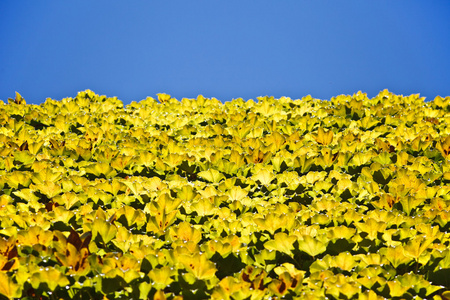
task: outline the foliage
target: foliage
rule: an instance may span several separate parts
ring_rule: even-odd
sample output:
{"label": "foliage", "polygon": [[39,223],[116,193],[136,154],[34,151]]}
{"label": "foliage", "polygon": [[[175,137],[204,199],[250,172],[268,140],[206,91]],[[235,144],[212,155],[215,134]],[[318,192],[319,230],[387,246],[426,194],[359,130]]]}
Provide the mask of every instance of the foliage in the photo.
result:
{"label": "foliage", "polygon": [[97,95],[88,90],[60,101],[49,99],[41,105],[30,105],[18,94],[6,104],[0,102],[0,298],[45,299],[263,299],[273,298],[338,299],[419,298],[450,299],[449,207],[450,203],[450,98],[439,98],[427,103],[419,95],[397,96],[385,90],[372,99],[360,92],[351,96],[340,95],[326,102],[308,96],[301,99],[258,97],[258,101],[237,99],[223,104],[216,99],[198,98],[177,100],[166,94],[158,94],[158,100],[150,98],[124,106],[118,99]]}

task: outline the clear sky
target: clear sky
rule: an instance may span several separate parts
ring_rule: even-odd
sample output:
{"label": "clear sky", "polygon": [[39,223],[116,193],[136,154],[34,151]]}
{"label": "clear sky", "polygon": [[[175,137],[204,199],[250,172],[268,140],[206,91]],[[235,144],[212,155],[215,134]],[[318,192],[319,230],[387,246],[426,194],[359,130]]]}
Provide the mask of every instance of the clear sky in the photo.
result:
{"label": "clear sky", "polygon": [[28,103],[43,103],[46,98],[59,99],[75,96],[78,91],[89,89],[101,95],[116,96],[126,104],[150,96],[156,98],[156,93],[167,93],[177,98],[193,98],[200,94],[226,101],[240,97],[246,100],[266,95],[278,97],[285,96],[297,99],[310,94],[315,98],[326,99],[342,94],[352,94],[360,90],[372,97],[385,88],[397,94],[407,95],[419,93],[430,101],[437,95],[450,96],[450,1],[386,0],[369,1],[353,0],[338,1],[306,0],[271,0],[247,1],[243,0],[153,1],[146,0],[120,1],[111,0],[41,1],[0,1],[0,99],[6,102],[8,97],[14,98],[15,91],[21,93]]}

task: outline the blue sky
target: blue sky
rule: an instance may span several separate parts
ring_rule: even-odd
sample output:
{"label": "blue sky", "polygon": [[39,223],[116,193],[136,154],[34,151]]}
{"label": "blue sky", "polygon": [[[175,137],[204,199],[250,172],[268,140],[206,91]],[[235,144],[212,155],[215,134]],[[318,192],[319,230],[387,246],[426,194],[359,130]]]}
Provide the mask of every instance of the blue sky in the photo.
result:
{"label": "blue sky", "polygon": [[431,100],[438,95],[450,97],[450,1],[383,0],[371,1],[352,0],[338,1],[287,1],[204,0],[200,1],[116,1],[112,0],[42,1],[25,0],[21,1],[1,1],[0,9],[0,99],[5,101],[17,91],[30,103],[43,103],[46,98],[59,99],[75,96],[79,90],[91,89],[98,94],[116,96],[126,104],[163,92],[180,99],[184,97],[193,98],[200,94],[226,101],[240,97],[246,100],[265,95],[298,99],[309,94],[316,98],[329,99],[340,94],[352,94],[360,90],[372,97],[385,88],[397,94],[409,95],[417,92]]}

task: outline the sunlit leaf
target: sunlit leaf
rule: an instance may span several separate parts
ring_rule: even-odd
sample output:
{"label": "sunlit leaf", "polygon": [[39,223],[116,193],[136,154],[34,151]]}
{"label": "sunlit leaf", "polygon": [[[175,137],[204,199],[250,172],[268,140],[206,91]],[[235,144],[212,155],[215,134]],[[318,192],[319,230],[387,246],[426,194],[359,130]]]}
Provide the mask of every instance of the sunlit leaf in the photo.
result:
{"label": "sunlit leaf", "polygon": [[299,248],[302,251],[313,257],[314,257],[326,251],[327,244],[324,243],[310,236],[307,235],[302,237],[302,238],[298,240]]}
{"label": "sunlit leaf", "polygon": [[168,266],[163,266],[163,267],[151,270],[148,275],[154,284],[155,289],[164,289],[164,288],[172,283],[177,273],[174,269]]}
{"label": "sunlit leaf", "polygon": [[89,173],[94,175],[97,177],[103,176],[106,178],[111,178],[117,175],[117,173],[114,169],[109,163],[101,162],[97,162],[99,163],[94,163],[87,166],[85,168],[86,173]]}
{"label": "sunlit leaf", "polygon": [[54,255],[60,264],[68,268],[68,273],[71,274],[86,275],[90,270],[87,258],[88,258],[88,254],[89,250],[86,248],[82,248],[79,250],[73,245],[71,243],[67,243],[66,247],[65,252],[58,252]]}
{"label": "sunlit leaf", "polygon": [[421,235],[415,237],[409,241],[408,242],[404,247],[404,252],[405,256],[418,260],[419,258],[427,249],[433,242],[434,241],[434,237],[426,237]]}
{"label": "sunlit leaf", "polygon": [[372,218],[368,218],[363,222],[359,222],[355,223],[355,226],[362,232],[367,233],[367,238],[371,240],[373,240],[377,239],[378,234],[383,232],[386,228],[387,224],[384,222],[378,222],[374,219]]}
{"label": "sunlit leaf", "polygon": [[178,257],[178,261],[183,264],[186,269],[195,276],[195,278],[202,280],[205,279],[209,279],[215,277],[215,273],[217,270],[213,262],[209,261],[206,255],[198,254],[191,255],[182,255]]}
{"label": "sunlit leaf", "polygon": [[333,138],[334,135],[332,131],[326,131],[321,127],[319,127],[318,130],[317,134],[314,137],[317,143],[318,143],[325,146],[329,145],[332,142]]}
{"label": "sunlit leaf", "polygon": [[117,232],[117,228],[113,225],[106,221],[101,219],[95,219],[92,225],[92,231],[93,237],[99,236],[102,240],[104,244],[106,244],[112,240],[115,236]]}
{"label": "sunlit leaf", "polygon": [[384,248],[380,249],[380,254],[382,254],[392,265],[395,268],[403,264],[406,264],[412,261],[412,258],[409,257],[405,255],[405,252],[403,246],[399,245],[401,246]]}
{"label": "sunlit leaf", "polygon": [[269,170],[265,168],[264,168],[262,169],[261,169],[254,175],[252,179],[256,181],[259,181],[261,184],[266,186],[270,184],[275,177],[273,173]]}
{"label": "sunlit leaf", "polygon": [[210,170],[200,172],[199,171],[198,176],[212,183],[217,183],[224,179],[224,175],[218,171],[214,169],[208,169]]}
{"label": "sunlit leaf", "polygon": [[34,289],[38,289],[41,284],[47,284],[50,291],[54,291],[58,287],[64,287],[70,284],[70,282],[65,275],[55,268],[51,267],[47,267],[32,274],[31,279],[30,277],[30,282]]}
{"label": "sunlit leaf", "polygon": [[238,186],[234,186],[229,190],[227,192],[228,196],[229,194],[230,200],[240,200],[247,196],[248,192],[240,187]]}
{"label": "sunlit leaf", "polygon": [[18,284],[14,282],[12,278],[5,273],[4,272],[0,272],[0,295],[2,295],[8,298],[9,299],[16,298],[20,298],[22,294],[22,289]]}
{"label": "sunlit leaf", "polygon": [[173,241],[178,239],[184,241],[192,241],[197,243],[201,240],[202,236],[201,232],[197,229],[187,222],[182,222],[175,228],[171,227],[169,230],[169,235]]}
{"label": "sunlit leaf", "polygon": [[266,242],[265,244],[264,242],[264,247],[269,250],[275,250],[287,254],[291,256],[293,255],[291,250],[295,249],[294,248],[293,244],[298,239],[294,236],[289,236],[285,233],[282,232],[275,234],[274,239]]}

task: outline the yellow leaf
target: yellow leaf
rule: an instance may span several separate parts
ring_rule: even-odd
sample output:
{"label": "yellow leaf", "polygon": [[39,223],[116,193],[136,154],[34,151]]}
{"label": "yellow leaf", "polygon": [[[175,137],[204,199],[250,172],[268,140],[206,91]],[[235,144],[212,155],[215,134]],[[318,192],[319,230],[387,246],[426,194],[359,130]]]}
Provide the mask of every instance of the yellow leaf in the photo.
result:
{"label": "yellow leaf", "polygon": [[213,256],[215,253],[219,253],[223,258],[225,258],[233,251],[232,246],[228,243],[223,242],[219,240],[209,240],[204,245],[203,243],[202,248],[209,256]]}
{"label": "yellow leaf", "polygon": [[6,182],[9,186],[18,189],[20,185],[21,186],[27,187],[29,186],[31,181],[29,172],[26,172],[14,171],[6,174],[4,178],[6,178]]}
{"label": "yellow leaf", "polygon": [[122,171],[130,165],[132,161],[133,157],[131,156],[119,155],[111,160],[111,167],[117,170]]}
{"label": "yellow leaf", "polygon": [[19,231],[17,235],[17,239],[19,242],[19,244],[32,246],[38,244],[48,247],[52,242],[53,238],[53,232],[42,229],[41,226],[33,226],[23,230]]}
{"label": "yellow leaf", "polygon": [[[229,276],[227,276],[220,281],[218,285],[214,290],[214,294],[212,295],[217,295],[217,299],[223,299],[223,297],[228,297],[240,291],[245,288],[249,288],[250,287],[250,283],[249,282],[241,281],[233,277]],[[227,299],[229,298],[224,298]]]}
{"label": "yellow leaf", "polygon": [[176,269],[175,271],[172,267],[166,266],[162,266],[164,267],[152,269],[149,273],[148,275],[154,284],[156,289],[163,289],[169,285],[174,281],[174,276],[178,275],[177,274]]}
{"label": "yellow leaf", "polygon": [[294,236],[289,236],[285,233],[284,232],[280,232],[275,234],[274,239],[266,242],[265,244],[264,242],[264,247],[269,250],[275,250],[287,254],[291,256],[293,255],[292,251],[290,251],[294,249],[293,243],[298,239]]}
{"label": "yellow leaf", "polygon": [[198,254],[191,255],[181,255],[178,257],[178,261],[183,264],[188,272],[192,273],[196,278],[201,280],[214,278],[217,270],[213,262],[208,261],[206,254]]}
{"label": "yellow leaf", "polygon": [[252,178],[253,180],[258,181],[263,185],[268,186],[272,181],[275,177],[273,173],[265,168],[261,168]]}
{"label": "yellow leaf", "polygon": [[22,290],[18,284],[14,283],[13,279],[5,273],[4,272],[0,272],[0,294],[10,299],[16,298],[20,298],[22,294]]}
{"label": "yellow leaf", "polygon": [[77,194],[72,192],[67,192],[60,195],[58,195],[53,198],[53,200],[54,202],[60,204],[58,205],[62,205],[68,209],[69,209],[74,205],[80,201],[80,200]]}
{"label": "yellow leaf", "polygon": [[34,185],[30,185],[34,190],[39,192],[43,194],[49,198],[50,199],[62,193],[62,189],[60,185],[60,184],[53,182],[45,182],[38,184]]}
{"label": "yellow leaf", "polygon": [[407,244],[404,247],[404,252],[405,256],[418,260],[419,258],[427,249],[433,242],[435,238],[433,237],[416,236],[411,240],[409,240]]}
{"label": "yellow leaf", "polygon": [[93,222],[92,229],[92,234],[94,239],[98,234],[102,239],[105,244],[106,244],[112,240],[115,236],[117,232],[117,228],[113,225],[106,221],[101,219],[97,219]]}
{"label": "yellow leaf", "polygon": [[444,139],[441,139],[436,145],[436,147],[441,153],[444,158],[449,158],[450,152],[450,136],[448,136]]}
{"label": "yellow leaf", "polygon": [[359,222],[356,222],[355,225],[359,230],[368,234],[366,238],[373,240],[377,239],[378,232],[379,233],[383,233],[387,226],[386,222],[378,222],[374,219],[369,217],[363,223]]}
{"label": "yellow leaf", "polygon": [[166,300],[166,297],[163,290],[159,290],[158,288],[158,290],[154,295],[153,300]]}
{"label": "yellow leaf", "polygon": [[85,167],[85,172],[88,173],[95,175],[97,177],[105,176],[105,178],[112,178],[117,175],[117,172],[111,167],[109,163],[103,162],[95,162]]}
{"label": "yellow leaf", "polygon": [[353,256],[348,252],[343,252],[336,256],[335,256],[332,262],[333,267],[336,267],[341,269],[342,270],[351,272],[353,268],[357,266],[358,264]]}
{"label": "yellow leaf", "polygon": [[332,142],[334,134],[333,133],[331,130],[327,131],[326,131],[321,127],[320,126],[316,135],[314,135],[316,142],[322,145],[326,146],[330,144]]}
{"label": "yellow leaf", "polygon": [[190,207],[191,210],[196,212],[199,216],[205,216],[212,215],[216,213],[217,209],[211,199],[215,199],[213,198],[202,198],[197,201],[198,202],[193,203]]}
{"label": "yellow leaf", "polygon": [[59,270],[52,267],[46,267],[32,274],[31,279],[30,277],[30,282],[34,289],[38,289],[42,283],[46,283],[49,289],[53,291],[59,286],[64,287],[70,284],[70,282],[65,275],[60,272]]}
{"label": "yellow leaf", "polygon": [[158,93],[157,95],[158,101],[162,104],[163,104],[171,99],[171,96],[168,94],[162,93]]}
{"label": "yellow leaf", "polygon": [[[41,169],[35,173],[33,175],[31,179],[35,184],[43,183],[48,182],[55,182],[59,180],[62,176],[62,173],[57,171],[57,172],[53,171],[51,167],[45,163],[43,163],[42,167],[46,166],[45,168]],[[36,165],[38,164],[37,162]]]}
{"label": "yellow leaf", "polygon": [[88,256],[88,252],[89,252],[87,248],[82,248],[78,251],[72,243],[67,243],[66,248],[64,252],[55,252],[55,256],[61,265],[68,267],[68,274],[86,275],[90,271],[89,264],[87,260]]}
{"label": "yellow leaf", "polygon": [[405,256],[404,247],[401,245],[394,247],[383,248],[379,250],[379,253],[387,259],[392,265],[395,268],[403,264],[407,264],[413,260],[409,257]]}
{"label": "yellow leaf", "polygon": [[230,200],[234,200],[238,201],[246,197],[248,193],[247,191],[243,189],[239,186],[234,186],[229,190],[228,190],[226,194],[229,196]]}
{"label": "yellow leaf", "polygon": [[218,171],[214,169],[210,169],[206,171],[199,172],[198,175],[199,176],[204,179],[212,183],[218,183],[223,179],[225,178],[223,174]]}
{"label": "yellow leaf", "polygon": [[303,238],[298,240],[299,245],[299,249],[304,252],[313,257],[314,257],[326,251],[326,244],[310,236],[306,235],[307,236],[303,236]]}
{"label": "yellow leaf", "polygon": [[192,241],[198,243],[202,238],[202,236],[201,231],[193,227],[190,223],[186,222],[181,222],[176,228],[172,227],[169,230],[169,235],[172,240],[173,241],[178,240],[187,241],[185,242]]}

